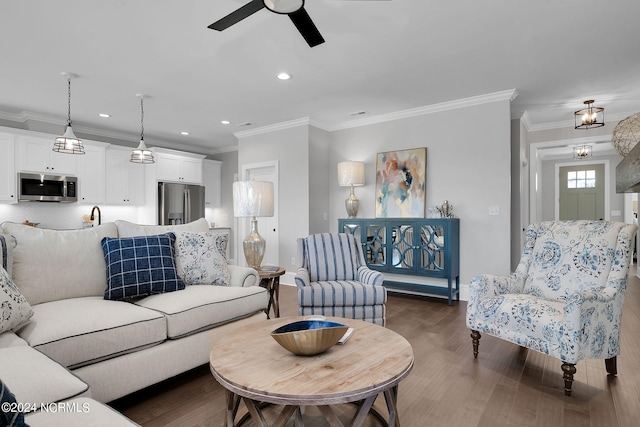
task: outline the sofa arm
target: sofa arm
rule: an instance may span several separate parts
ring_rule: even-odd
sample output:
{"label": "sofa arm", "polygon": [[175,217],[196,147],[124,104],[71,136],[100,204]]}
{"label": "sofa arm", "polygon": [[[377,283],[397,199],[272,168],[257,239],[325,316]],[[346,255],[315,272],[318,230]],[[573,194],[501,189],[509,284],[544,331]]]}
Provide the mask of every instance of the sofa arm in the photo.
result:
{"label": "sofa arm", "polygon": [[381,272],[373,270],[365,266],[360,266],[357,271],[358,281],[365,284],[374,285],[382,285],[384,281],[384,276]]}
{"label": "sofa arm", "polygon": [[310,281],[309,272],[304,268],[298,268],[298,269],[294,278],[295,283],[297,287],[301,287],[308,286],[310,285]]}
{"label": "sofa arm", "polygon": [[230,286],[244,287],[255,286],[260,284],[260,278],[258,272],[252,268],[234,265],[228,265],[230,273]]}

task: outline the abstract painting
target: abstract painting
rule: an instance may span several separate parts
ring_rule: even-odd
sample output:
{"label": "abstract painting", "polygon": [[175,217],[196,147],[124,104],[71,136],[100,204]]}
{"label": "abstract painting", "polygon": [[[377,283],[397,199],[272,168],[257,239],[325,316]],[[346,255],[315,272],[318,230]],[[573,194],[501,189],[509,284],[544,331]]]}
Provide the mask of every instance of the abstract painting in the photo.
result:
{"label": "abstract painting", "polygon": [[377,153],[376,172],[376,218],[425,218],[426,186],[426,148],[411,149]]}

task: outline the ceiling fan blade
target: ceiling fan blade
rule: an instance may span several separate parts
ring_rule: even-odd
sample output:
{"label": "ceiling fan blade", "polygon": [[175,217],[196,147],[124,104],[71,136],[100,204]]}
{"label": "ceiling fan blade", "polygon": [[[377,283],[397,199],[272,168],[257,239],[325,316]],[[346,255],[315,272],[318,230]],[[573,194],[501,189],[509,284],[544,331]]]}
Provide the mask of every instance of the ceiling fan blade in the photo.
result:
{"label": "ceiling fan blade", "polygon": [[325,42],[324,38],[322,36],[306,11],[304,7],[288,15],[310,47],[316,46]]}
{"label": "ceiling fan blade", "polygon": [[260,9],[264,8],[264,4],[262,0],[253,0],[240,8],[219,20],[208,26],[208,28],[213,29],[218,31],[222,31],[227,28],[235,24],[260,10]]}

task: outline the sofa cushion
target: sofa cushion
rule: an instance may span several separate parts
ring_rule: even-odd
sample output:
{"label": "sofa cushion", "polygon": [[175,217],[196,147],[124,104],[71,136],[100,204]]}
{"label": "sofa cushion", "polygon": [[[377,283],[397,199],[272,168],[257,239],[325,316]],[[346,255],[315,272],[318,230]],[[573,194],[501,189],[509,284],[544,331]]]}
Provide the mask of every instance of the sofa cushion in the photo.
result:
{"label": "sofa cushion", "polygon": [[19,336],[27,341],[30,345],[68,368],[74,368],[131,352],[160,343],[166,339],[166,322],[161,313],[125,302],[105,300],[101,297],[84,297],[50,302],[33,306],[34,314],[32,321],[17,332]]}
{"label": "sofa cushion", "polygon": [[167,320],[167,334],[170,339],[177,338],[241,318],[246,317],[266,308],[268,299],[266,290],[260,286],[244,287],[196,286],[189,286],[182,290],[171,294],[153,295],[133,302],[137,305],[155,310],[164,314]]}
{"label": "sofa cushion", "polygon": [[14,236],[7,234],[0,234],[0,266],[5,269],[8,273],[10,277],[12,276],[13,260],[13,251],[16,246],[16,240]]}
{"label": "sofa cushion", "polygon": [[8,331],[0,334],[0,349],[3,348],[15,346],[27,346],[28,344],[27,342],[18,336],[12,331]]}
{"label": "sofa cushion", "polygon": [[524,287],[524,293],[553,300],[563,300],[570,294],[591,287],[601,287],[605,285],[617,249],[618,235],[625,223],[611,223],[599,221],[577,221],[551,222],[538,223],[537,235],[531,255],[531,263]]}
{"label": "sofa cushion", "polygon": [[327,280],[357,280],[357,271],[360,264],[358,257],[359,255],[357,243],[352,235],[341,233],[322,233],[308,236],[305,240],[307,247],[307,256],[306,265],[310,275],[311,282]]}
{"label": "sofa cushion", "polygon": [[176,225],[141,225],[122,220],[115,221],[118,231],[118,237],[131,237],[152,235],[161,234],[168,232],[182,231],[205,232],[209,230],[209,225],[205,218],[201,218],[197,220],[186,224]]}
{"label": "sofa cushion", "polygon": [[108,223],[96,227],[79,230],[51,230],[6,222],[2,224],[3,231],[16,237],[17,245],[14,251],[13,273],[11,278],[31,305],[69,298],[103,295],[106,285],[106,267],[100,242],[103,237],[117,237],[117,229],[114,223]]}
{"label": "sofa cushion", "polygon": [[56,411],[41,411],[34,413],[27,414],[25,419],[30,427],[48,427],[53,426],[76,427],[125,427],[138,426],[138,424],[134,423],[107,405],[86,397],[81,397],[64,402],[64,406]]}
{"label": "sofa cushion", "polygon": [[115,238],[105,237],[102,241],[107,274],[107,287],[104,293],[104,298],[111,300],[120,300],[184,289],[184,282],[179,278],[176,270],[174,245],[175,236],[172,232],[158,235],[123,238]]}
{"label": "sofa cushion", "polygon": [[385,304],[387,297],[386,289],[382,286],[365,284],[355,281],[319,281],[311,282],[309,286],[298,287],[298,300],[299,306],[333,306],[337,307],[348,306],[361,306]]}
{"label": "sofa cushion", "polygon": [[40,404],[49,404],[64,401],[75,397],[89,394],[89,386],[83,381],[65,368],[38,351],[28,346],[17,346],[0,349],[0,377],[15,395],[17,401],[25,404],[25,413],[38,409]]}
{"label": "sofa cushion", "polygon": [[0,334],[6,331],[19,327],[29,321],[33,314],[31,307],[19,290],[12,281],[7,272],[4,268],[0,268]]}
{"label": "sofa cushion", "polygon": [[178,274],[187,285],[209,285],[230,286],[230,274],[226,257],[227,236],[222,234],[207,232],[193,232],[175,231],[176,239],[175,245],[176,251],[176,263]]}

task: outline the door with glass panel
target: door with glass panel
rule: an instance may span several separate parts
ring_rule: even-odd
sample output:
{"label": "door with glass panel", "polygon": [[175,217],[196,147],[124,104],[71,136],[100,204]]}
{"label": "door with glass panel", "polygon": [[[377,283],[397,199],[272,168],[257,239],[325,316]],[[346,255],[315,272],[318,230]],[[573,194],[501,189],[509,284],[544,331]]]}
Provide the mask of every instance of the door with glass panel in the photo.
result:
{"label": "door with glass panel", "polygon": [[559,181],[560,185],[559,198],[559,220],[603,220],[605,217],[604,207],[605,207],[604,197],[605,193],[604,188],[605,183],[604,174],[605,169],[604,164],[591,164],[587,165],[578,165],[559,167]]}

